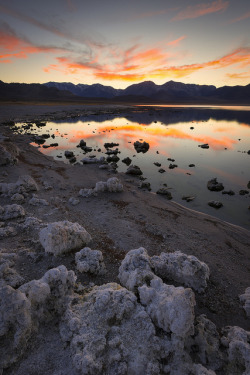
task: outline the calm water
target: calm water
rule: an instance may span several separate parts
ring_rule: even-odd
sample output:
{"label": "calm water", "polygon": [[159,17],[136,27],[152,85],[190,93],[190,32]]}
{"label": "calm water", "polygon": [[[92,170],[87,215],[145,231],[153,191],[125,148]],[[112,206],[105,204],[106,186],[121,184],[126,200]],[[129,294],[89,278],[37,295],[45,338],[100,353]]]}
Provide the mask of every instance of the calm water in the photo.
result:
{"label": "calm water", "polygon": [[[247,185],[250,180],[250,156],[247,152],[250,148],[250,107],[228,108],[224,107],[216,108],[189,108],[178,107],[166,108],[140,108],[122,117],[108,113],[96,115],[91,113],[87,118],[75,118],[57,122],[48,122],[45,127],[38,128],[34,125],[28,132],[39,134],[47,133],[56,137],[45,140],[45,145],[57,142],[60,146],[46,149],[40,146],[41,152],[67,162],[64,156],[64,150],[73,150],[79,162],[84,156],[95,155],[99,157],[105,155],[104,142],[111,142],[119,143],[120,157],[118,164],[118,171],[125,172],[127,167],[121,160],[128,156],[132,159],[132,164],[138,165],[142,170],[144,175],[151,184],[153,193],[166,184],[171,190],[173,200],[189,208],[213,215],[227,221],[250,229],[250,194],[244,195],[239,195],[239,190],[248,190]],[[223,183],[225,190],[234,190],[235,196],[224,195],[220,192],[212,192],[207,189],[207,181],[216,177],[218,181]],[[143,154],[135,151],[133,144],[136,140],[147,141],[150,145],[149,151]],[[76,147],[81,139],[85,140],[88,146],[93,147],[93,151],[85,155],[81,149]],[[207,205],[208,200],[217,200],[223,203],[223,207],[218,210]],[[171,157],[178,166],[174,169],[168,169],[171,162],[167,159]],[[191,202],[182,201],[182,196],[193,196],[196,198]],[[159,167],[155,166],[154,162],[161,163],[161,168],[166,169],[165,173],[159,173]],[[209,149],[203,149],[197,146],[205,143],[209,143]],[[195,167],[188,166],[195,163]],[[100,148],[101,152],[96,151]]]}

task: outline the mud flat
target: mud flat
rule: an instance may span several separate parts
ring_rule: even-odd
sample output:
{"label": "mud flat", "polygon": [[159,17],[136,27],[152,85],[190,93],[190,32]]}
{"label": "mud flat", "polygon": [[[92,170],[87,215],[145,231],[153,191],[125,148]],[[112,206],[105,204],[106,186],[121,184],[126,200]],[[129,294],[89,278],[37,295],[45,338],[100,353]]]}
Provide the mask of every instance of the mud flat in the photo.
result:
{"label": "mud flat", "polygon": [[192,211],[167,200],[164,196],[156,195],[138,188],[139,177],[115,173],[109,169],[100,169],[98,164],[67,165],[44,155],[31,145],[29,135],[13,135],[11,121],[44,121],[78,113],[133,110],[128,107],[70,106],[66,107],[6,105],[1,113],[0,164],[0,233],[1,237],[0,258],[0,314],[1,318],[0,373],[5,375],[42,374],[61,375],[76,374],[233,374],[250,374],[249,293],[247,289],[250,285],[250,232],[207,215]]}

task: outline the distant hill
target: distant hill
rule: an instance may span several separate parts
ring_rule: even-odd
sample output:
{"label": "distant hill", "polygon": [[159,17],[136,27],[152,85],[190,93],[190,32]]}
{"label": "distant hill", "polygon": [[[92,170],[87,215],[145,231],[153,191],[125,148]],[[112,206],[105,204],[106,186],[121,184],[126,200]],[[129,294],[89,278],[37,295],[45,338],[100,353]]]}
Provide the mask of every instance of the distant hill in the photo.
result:
{"label": "distant hill", "polygon": [[3,101],[7,100],[16,101],[57,101],[55,100],[62,101],[73,101],[78,99],[82,100],[82,98],[77,97],[69,91],[61,90],[54,87],[47,87],[46,85],[38,84],[11,83],[5,83],[0,80],[0,100]]}
{"label": "distant hill", "polygon": [[246,104],[250,105],[250,84],[246,86],[226,86],[218,88],[211,85],[207,85],[185,84],[180,82],[170,81],[162,85],[157,85],[151,81],[145,81],[141,83],[131,85],[125,89],[115,89],[110,86],[106,86],[99,84],[88,85],[80,84],[75,85],[71,83],[63,82],[65,83],[50,82],[43,84],[49,87],[55,87],[61,90],[67,90],[76,95],[87,98],[99,98],[112,99],[116,101],[139,102],[149,102],[168,103],[172,104],[177,103],[187,104],[191,103],[196,104]]}

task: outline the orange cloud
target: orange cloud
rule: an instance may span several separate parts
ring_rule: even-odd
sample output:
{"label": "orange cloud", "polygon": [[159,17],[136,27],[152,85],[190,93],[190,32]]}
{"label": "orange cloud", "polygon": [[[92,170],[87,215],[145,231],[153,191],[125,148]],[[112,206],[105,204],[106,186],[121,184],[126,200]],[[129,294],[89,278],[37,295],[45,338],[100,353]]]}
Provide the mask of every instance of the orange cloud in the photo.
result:
{"label": "orange cloud", "polygon": [[175,46],[179,45],[182,40],[186,39],[186,37],[188,36],[184,35],[175,40],[171,41],[166,44],[169,46]]}
{"label": "orange cloud", "polygon": [[249,12],[245,13],[245,14],[234,19],[230,21],[230,23],[234,23],[250,18],[250,12]]}
{"label": "orange cloud", "polygon": [[172,20],[173,21],[188,19],[192,19],[200,17],[208,14],[215,13],[217,12],[226,10],[228,6],[229,2],[227,1],[220,0],[216,0],[211,3],[204,4],[200,4],[193,6],[189,6],[185,9],[179,12]]}
{"label": "orange cloud", "polygon": [[250,78],[250,74],[247,72],[243,72],[241,73],[233,73],[229,74],[231,73],[226,74],[226,76],[232,79],[246,79]]}

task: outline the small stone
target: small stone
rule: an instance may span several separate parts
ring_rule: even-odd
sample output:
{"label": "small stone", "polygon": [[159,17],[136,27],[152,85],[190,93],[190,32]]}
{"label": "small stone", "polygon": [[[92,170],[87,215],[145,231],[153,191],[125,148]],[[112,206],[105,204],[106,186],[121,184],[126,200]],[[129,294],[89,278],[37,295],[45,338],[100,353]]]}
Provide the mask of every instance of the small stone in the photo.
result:
{"label": "small stone", "polygon": [[172,199],[172,195],[170,191],[168,189],[164,188],[161,188],[157,190],[156,194],[164,195],[168,200],[171,200]]}
{"label": "small stone", "polygon": [[222,202],[216,201],[212,201],[214,200],[210,201],[209,200],[208,205],[217,209],[221,208],[223,206]]}

